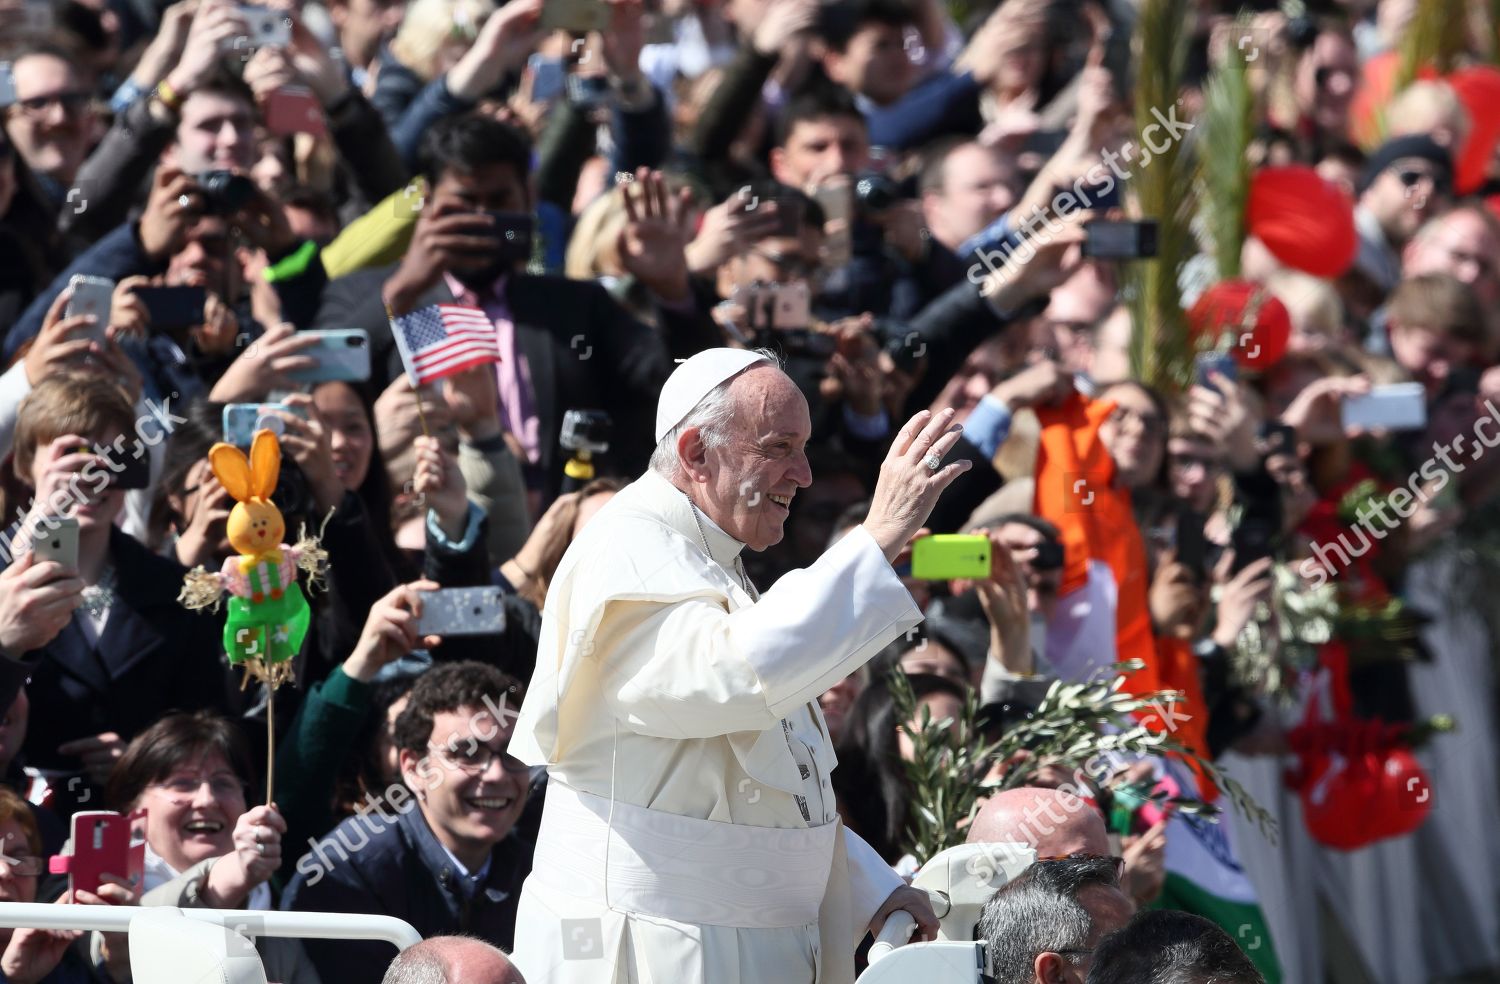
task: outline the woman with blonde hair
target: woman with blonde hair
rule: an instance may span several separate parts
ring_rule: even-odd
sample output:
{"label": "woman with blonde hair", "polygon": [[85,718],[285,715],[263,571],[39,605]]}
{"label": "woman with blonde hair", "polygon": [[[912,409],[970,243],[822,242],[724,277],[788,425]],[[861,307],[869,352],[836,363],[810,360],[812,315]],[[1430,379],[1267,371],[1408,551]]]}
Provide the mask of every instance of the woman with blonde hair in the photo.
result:
{"label": "woman with blonde hair", "polygon": [[443,75],[458,62],[477,37],[481,26],[496,7],[494,0],[414,0],[408,6],[399,28],[377,63],[377,77],[371,101],[390,129],[394,129],[407,109],[426,85]]}

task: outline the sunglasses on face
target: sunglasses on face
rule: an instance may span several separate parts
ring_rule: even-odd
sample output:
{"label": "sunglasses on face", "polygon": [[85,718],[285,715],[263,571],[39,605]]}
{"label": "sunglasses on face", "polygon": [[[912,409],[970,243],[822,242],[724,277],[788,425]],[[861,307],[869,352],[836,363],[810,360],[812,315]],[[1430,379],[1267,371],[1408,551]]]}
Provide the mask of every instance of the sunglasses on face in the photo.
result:
{"label": "sunglasses on face", "polygon": [[1436,191],[1447,191],[1448,181],[1440,174],[1433,172],[1411,169],[1403,169],[1396,172],[1397,177],[1404,187],[1413,188],[1424,179],[1430,182]]}

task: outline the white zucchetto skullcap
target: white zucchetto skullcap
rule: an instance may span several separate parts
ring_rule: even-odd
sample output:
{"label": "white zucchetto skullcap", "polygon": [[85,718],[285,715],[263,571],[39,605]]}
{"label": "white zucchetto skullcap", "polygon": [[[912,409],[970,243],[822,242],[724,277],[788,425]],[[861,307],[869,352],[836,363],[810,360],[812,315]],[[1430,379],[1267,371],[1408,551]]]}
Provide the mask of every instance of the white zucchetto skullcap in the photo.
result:
{"label": "white zucchetto skullcap", "polygon": [[718,386],[758,363],[772,364],[763,355],[749,350],[722,347],[705,350],[691,357],[678,366],[663,386],[659,398],[655,429],[655,439],[658,443],[675,427],[688,417],[703,399]]}

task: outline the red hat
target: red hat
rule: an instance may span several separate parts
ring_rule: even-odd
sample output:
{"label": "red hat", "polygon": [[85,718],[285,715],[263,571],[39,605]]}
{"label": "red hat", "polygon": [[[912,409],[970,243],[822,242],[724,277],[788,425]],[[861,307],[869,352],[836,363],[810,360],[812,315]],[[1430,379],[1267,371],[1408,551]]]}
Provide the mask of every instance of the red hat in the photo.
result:
{"label": "red hat", "polygon": [[1263,168],[1253,176],[1247,204],[1247,231],[1261,240],[1275,257],[1286,265],[1318,277],[1333,278],[1342,274],[1354,260],[1358,246],[1352,202],[1345,193],[1306,165]]}

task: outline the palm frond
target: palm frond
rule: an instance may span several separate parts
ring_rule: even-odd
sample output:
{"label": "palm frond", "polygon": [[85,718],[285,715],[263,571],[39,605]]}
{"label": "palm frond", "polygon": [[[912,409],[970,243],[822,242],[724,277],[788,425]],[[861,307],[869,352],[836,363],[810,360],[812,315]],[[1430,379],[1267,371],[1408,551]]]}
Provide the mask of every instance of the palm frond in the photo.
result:
{"label": "palm frond", "polygon": [[1229,279],[1240,275],[1240,256],[1246,233],[1246,211],[1250,180],[1250,166],[1246,155],[1253,134],[1254,106],[1245,52],[1241,46],[1230,45],[1223,62],[1215,68],[1205,84],[1203,110],[1198,141],[1198,194],[1200,214],[1213,250],[1219,279]]}
{"label": "palm frond", "polygon": [[1416,9],[1402,39],[1401,56],[1392,91],[1393,98],[1416,79],[1419,69],[1429,65],[1435,67],[1441,75],[1454,69],[1467,47],[1466,4],[1449,0],[1417,0]]}
{"label": "palm frond", "polygon": [[1138,215],[1158,221],[1158,253],[1155,258],[1135,261],[1127,267],[1126,289],[1132,313],[1131,359],[1133,375],[1144,383],[1170,391],[1183,389],[1190,380],[1192,353],[1181,303],[1180,274],[1194,247],[1190,225],[1194,207],[1192,155],[1181,140],[1167,140],[1162,148],[1151,136],[1160,132],[1167,114],[1175,112],[1187,51],[1188,0],[1142,0],[1134,42],[1134,63],[1139,66],[1135,90],[1136,155],[1127,184]]}

